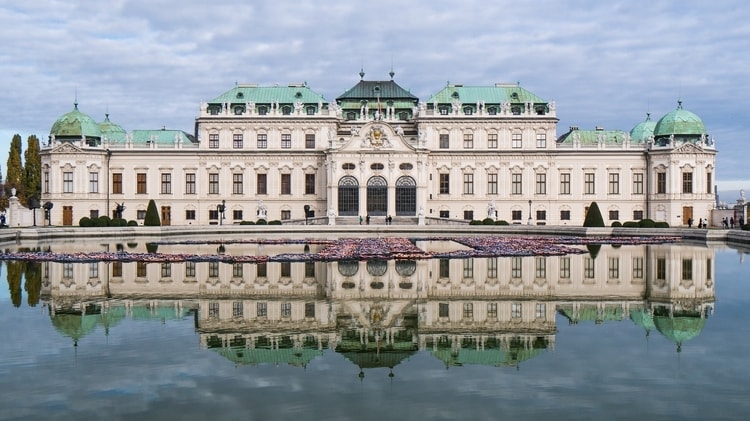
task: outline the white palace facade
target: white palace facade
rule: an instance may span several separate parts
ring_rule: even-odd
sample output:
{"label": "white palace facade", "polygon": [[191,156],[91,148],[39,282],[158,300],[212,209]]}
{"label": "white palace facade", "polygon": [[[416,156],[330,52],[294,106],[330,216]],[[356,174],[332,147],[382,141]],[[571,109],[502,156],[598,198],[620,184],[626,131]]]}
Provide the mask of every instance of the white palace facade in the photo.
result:
{"label": "white palace facade", "polygon": [[99,123],[76,107],[53,124],[48,141],[42,147],[42,199],[53,204],[47,225],[77,225],[82,217],[116,216],[121,209],[123,219],[143,222],[149,200],[154,199],[163,225],[205,225],[278,220],[289,223],[311,217],[318,223],[351,224],[368,215],[378,222],[391,215],[395,224],[495,219],[518,224],[581,225],[591,203],[596,201],[607,224],[648,218],[674,226],[685,225],[688,219],[709,218],[716,201],[713,191],[716,149],[700,118],[680,105],[656,121],[648,118],[629,131],[573,128],[558,137],[556,103],[541,98],[516,84],[469,86],[451,83],[423,101],[395,83],[392,71],[390,80],[362,80],[331,102],[304,84],[269,86],[239,84],[201,106],[193,134],[178,130],[125,130],[107,118]]}

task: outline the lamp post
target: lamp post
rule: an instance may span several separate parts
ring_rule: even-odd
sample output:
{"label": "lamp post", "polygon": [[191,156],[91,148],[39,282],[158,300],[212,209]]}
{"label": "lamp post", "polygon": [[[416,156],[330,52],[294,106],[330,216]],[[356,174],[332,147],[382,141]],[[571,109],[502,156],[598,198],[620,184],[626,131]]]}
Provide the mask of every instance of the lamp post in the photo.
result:
{"label": "lamp post", "polygon": [[53,203],[49,201],[48,201],[43,204],[44,211],[44,216],[48,223],[47,224],[48,226],[51,225],[51,210],[53,207]]}
{"label": "lamp post", "polygon": [[529,207],[529,213],[527,225],[532,225],[532,200],[530,200],[528,201]]}
{"label": "lamp post", "polygon": [[226,204],[225,206],[225,200],[222,200],[222,203],[218,205],[217,206],[217,211],[219,214],[219,224],[223,226],[223,222]]}
{"label": "lamp post", "polygon": [[310,213],[310,205],[304,205],[303,210],[304,208],[305,218],[305,225],[308,225],[308,220]]}

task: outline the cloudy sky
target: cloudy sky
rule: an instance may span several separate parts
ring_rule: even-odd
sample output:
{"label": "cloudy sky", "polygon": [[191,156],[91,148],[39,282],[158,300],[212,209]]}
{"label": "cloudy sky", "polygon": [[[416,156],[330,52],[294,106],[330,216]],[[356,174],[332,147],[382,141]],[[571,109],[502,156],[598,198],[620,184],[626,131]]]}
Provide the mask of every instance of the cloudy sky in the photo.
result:
{"label": "cloudy sky", "polygon": [[266,84],[304,82],[330,101],[358,82],[361,68],[369,80],[387,79],[392,67],[396,82],[424,100],[447,84],[490,85],[499,82],[517,82],[540,97],[557,102],[560,136],[571,125],[629,130],[650,112],[655,120],[676,108],[678,101],[702,118],[719,149],[717,179],[720,189],[750,189],[745,143],[750,135],[750,120],[745,117],[750,96],[750,9],[743,0],[634,1],[507,1],[461,0],[348,2],[287,0],[246,2],[223,0],[115,0],[104,2],[77,0],[37,2],[0,1],[0,165],[5,166],[9,141],[16,132],[25,140],[31,133],[45,139],[54,120],[71,109],[77,96],[80,110],[101,121],[106,113],[127,130],[167,127],[192,132],[200,102],[218,96],[238,82]]}

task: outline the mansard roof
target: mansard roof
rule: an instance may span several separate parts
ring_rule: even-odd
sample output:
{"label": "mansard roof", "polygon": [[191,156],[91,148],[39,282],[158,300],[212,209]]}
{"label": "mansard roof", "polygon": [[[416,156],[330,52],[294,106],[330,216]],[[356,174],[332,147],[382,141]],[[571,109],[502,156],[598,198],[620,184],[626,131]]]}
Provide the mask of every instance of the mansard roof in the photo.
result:
{"label": "mansard roof", "polygon": [[627,136],[625,131],[621,130],[606,130],[599,128],[592,130],[581,130],[576,127],[571,127],[569,131],[558,138],[557,143],[560,144],[572,144],[577,140],[580,145],[595,145],[599,143],[610,144],[622,144],[625,140]]}
{"label": "mansard roof", "polygon": [[221,104],[226,103],[245,103],[249,102],[258,103],[270,103],[274,102],[291,104],[299,102],[306,103],[327,103],[323,96],[311,90],[306,83],[300,83],[283,86],[276,85],[272,86],[261,86],[253,84],[238,84],[235,87],[211,100],[207,103]]}
{"label": "mansard roof", "polygon": [[359,100],[377,101],[379,97],[382,103],[389,100],[396,101],[405,101],[409,102],[413,105],[417,103],[419,99],[415,96],[392,80],[378,81],[372,81],[360,80],[357,84],[335,99],[338,101],[361,101]]}
{"label": "mansard roof", "polygon": [[547,103],[547,101],[516,84],[506,84],[498,83],[493,86],[465,86],[462,84],[449,84],[440,91],[430,97],[427,104],[438,103],[452,103],[457,100],[463,103],[474,103],[483,102],[489,104],[516,103]]}

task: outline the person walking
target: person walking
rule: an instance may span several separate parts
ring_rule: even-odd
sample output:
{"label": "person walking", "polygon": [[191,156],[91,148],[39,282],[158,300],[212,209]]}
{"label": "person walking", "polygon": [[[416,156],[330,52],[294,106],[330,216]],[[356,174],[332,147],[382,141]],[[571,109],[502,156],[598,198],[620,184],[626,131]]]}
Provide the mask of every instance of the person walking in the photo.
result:
{"label": "person walking", "polygon": [[729,224],[730,222],[730,228],[734,229],[735,221],[733,217],[730,217]]}
{"label": "person walking", "polygon": [[692,228],[693,221],[692,218],[688,218],[687,223],[689,228]]}
{"label": "person walking", "polygon": [[363,222],[363,218],[360,214],[359,219],[359,223],[361,226]]}

